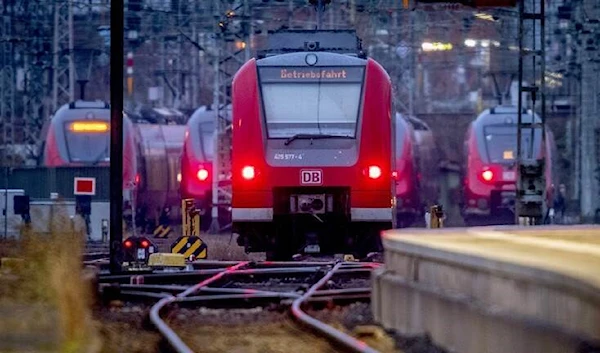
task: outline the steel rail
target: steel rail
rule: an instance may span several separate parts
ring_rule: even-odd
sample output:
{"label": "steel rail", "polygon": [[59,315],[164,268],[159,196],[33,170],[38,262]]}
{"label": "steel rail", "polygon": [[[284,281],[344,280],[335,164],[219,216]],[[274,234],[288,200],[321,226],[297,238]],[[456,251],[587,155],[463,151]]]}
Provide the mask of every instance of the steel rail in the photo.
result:
{"label": "steel rail", "polygon": [[313,318],[301,310],[301,305],[314,294],[333,277],[334,274],[343,267],[344,263],[338,263],[304,294],[292,303],[292,313],[296,319],[320,333],[327,338],[338,343],[347,349],[354,352],[367,353],[379,353],[367,345],[363,342],[352,337],[318,320]]}
{"label": "steel rail", "polygon": [[234,272],[250,263],[249,261],[245,262],[242,262],[230,267],[199,283],[189,288],[176,296],[170,296],[162,299],[151,308],[150,313],[150,319],[151,321],[162,335],[176,351],[183,353],[194,353],[183,341],[160,317],[160,310],[164,307],[176,301],[177,298],[183,298],[198,291],[200,289],[220,279],[226,275]]}

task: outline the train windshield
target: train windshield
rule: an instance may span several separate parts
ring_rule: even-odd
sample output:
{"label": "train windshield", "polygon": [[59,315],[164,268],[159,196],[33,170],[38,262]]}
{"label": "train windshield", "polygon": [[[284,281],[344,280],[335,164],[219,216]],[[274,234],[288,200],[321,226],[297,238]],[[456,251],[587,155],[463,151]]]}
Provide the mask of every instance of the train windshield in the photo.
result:
{"label": "train windshield", "polygon": [[203,155],[207,160],[211,160],[213,158],[214,150],[214,122],[204,122],[199,124],[200,128],[200,142],[199,146]]}
{"label": "train windshield", "polygon": [[261,70],[261,78],[262,98],[268,134],[268,138],[288,138],[298,135],[320,135],[339,136],[347,138],[355,138],[361,98],[363,68],[356,67],[344,69],[338,68],[331,69],[315,68],[310,71],[306,69],[296,69],[265,68]]}
{"label": "train windshield", "polygon": [[109,161],[110,151],[110,136],[108,123],[104,122],[72,122],[65,125],[65,133],[67,149],[71,162],[92,163],[96,163]]}
{"label": "train windshield", "polygon": [[[488,161],[491,163],[514,163],[517,157],[517,129],[516,125],[503,125],[493,126],[484,126],[484,132],[485,144],[487,152]],[[523,129],[521,138],[522,148],[521,156],[524,158],[530,157],[528,152],[531,150],[532,134],[532,129]],[[538,157],[540,152],[541,138],[541,129],[537,128],[533,134],[533,153],[532,157]]]}

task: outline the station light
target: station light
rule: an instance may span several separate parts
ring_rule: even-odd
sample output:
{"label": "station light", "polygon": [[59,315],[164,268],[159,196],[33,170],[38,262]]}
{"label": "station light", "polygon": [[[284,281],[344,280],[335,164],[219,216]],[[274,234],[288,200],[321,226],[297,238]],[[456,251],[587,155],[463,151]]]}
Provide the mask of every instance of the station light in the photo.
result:
{"label": "station light", "polygon": [[423,42],[421,46],[423,51],[429,52],[432,51],[446,51],[451,50],[453,49],[453,45],[451,43],[431,42]]}
{"label": "station light", "polygon": [[109,124],[105,122],[74,122],[70,124],[70,130],[74,132],[107,132],[109,129]]}
{"label": "station light", "polygon": [[197,178],[201,181],[206,181],[209,175],[208,170],[201,168],[197,173]]}
{"label": "station light", "polygon": [[253,166],[245,166],[242,170],[242,177],[247,180],[250,180],[254,178],[255,176],[255,170]]}
{"label": "station light", "polygon": [[377,166],[369,166],[368,170],[368,174],[369,178],[373,179],[377,179],[382,176],[381,168]]}
{"label": "station light", "polygon": [[467,39],[464,41],[464,45],[468,47],[475,47],[477,45],[477,41],[473,39]]}

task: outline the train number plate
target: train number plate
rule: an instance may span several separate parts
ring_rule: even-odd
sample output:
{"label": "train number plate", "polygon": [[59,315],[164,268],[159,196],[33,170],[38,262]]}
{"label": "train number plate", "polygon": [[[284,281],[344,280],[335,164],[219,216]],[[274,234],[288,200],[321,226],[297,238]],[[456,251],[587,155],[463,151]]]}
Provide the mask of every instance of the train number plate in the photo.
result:
{"label": "train number plate", "polygon": [[305,253],[320,253],[320,247],[318,244],[314,244],[312,245],[307,245],[304,250]]}
{"label": "train number plate", "polygon": [[503,174],[503,179],[506,181],[515,181],[516,179],[516,175],[514,171],[504,171]]}
{"label": "train number plate", "polygon": [[301,180],[301,184],[304,185],[318,185],[322,184],[322,177],[323,175],[322,170],[301,170],[300,174]]}
{"label": "train number plate", "polygon": [[137,253],[138,260],[144,260],[146,256],[145,251],[144,249],[139,249],[138,248]]}

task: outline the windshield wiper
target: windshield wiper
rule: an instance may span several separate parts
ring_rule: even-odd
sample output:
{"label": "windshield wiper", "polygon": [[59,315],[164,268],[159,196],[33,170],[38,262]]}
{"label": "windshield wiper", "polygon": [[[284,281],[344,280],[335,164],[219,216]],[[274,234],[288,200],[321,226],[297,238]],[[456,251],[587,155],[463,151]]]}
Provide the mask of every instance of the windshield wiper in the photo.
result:
{"label": "windshield wiper", "polygon": [[295,140],[300,139],[319,139],[338,138],[349,139],[353,139],[354,137],[346,135],[342,135],[320,134],[297,134],[293,136],[292,136],[285,141],[284,145],[288,145]]}

